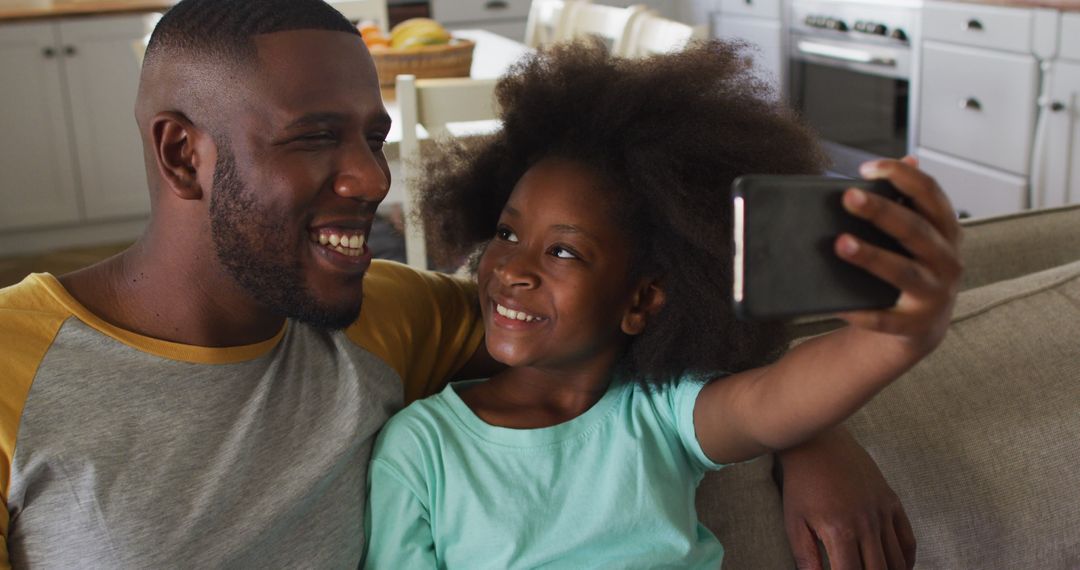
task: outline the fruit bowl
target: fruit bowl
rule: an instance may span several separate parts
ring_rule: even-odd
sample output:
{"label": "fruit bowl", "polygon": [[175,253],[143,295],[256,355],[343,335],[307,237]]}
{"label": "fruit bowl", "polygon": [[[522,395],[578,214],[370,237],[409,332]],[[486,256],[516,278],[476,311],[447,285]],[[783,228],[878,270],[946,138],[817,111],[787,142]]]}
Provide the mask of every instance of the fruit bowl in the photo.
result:
{"label": "fruit bowl", "polygon": [[399,49],[382,46],[373,46],[369,48],[376,67],[381,87],[385,88],[394,86],[397,75],[410,74],[420,78],[468,77],[470,73],[475,42],[460,38],[453,38],[447,44],[416,46],[405,49]]}
{"label": "fruit bowl", "polygon": [[438,22],[429,18],[412,18],[396,24],[387,36],[375,23],[361,22],[358,27],[364,42],[368,46],[375,63],[381,86],[384,90],[394,87],[397,75],[410,74],[418,78],[465,77],[470,76],[474,42],[454,37]]}

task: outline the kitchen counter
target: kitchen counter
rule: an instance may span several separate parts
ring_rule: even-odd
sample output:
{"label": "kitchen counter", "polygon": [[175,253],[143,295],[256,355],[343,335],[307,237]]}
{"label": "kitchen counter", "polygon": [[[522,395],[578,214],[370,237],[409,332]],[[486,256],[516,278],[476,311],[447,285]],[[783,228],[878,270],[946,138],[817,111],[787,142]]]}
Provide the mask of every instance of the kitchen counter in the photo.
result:
{"label": "kitchen counter", "polygon": [[176,0],[112,0],[92,1],[80,0],[78,1],[56,2],[47,7],[17,6],[0,6],[0,22],[26,20],[34,20],[83,15],[116,14],[164,11],[174,4]]}
{"label": "kitchen counter", "polygon": [[1080,0],[946,0],[952,2],[958,2],[1007,7],[1030,8],[1043,8],[1054,9],[1066,12],[1080,12]]}

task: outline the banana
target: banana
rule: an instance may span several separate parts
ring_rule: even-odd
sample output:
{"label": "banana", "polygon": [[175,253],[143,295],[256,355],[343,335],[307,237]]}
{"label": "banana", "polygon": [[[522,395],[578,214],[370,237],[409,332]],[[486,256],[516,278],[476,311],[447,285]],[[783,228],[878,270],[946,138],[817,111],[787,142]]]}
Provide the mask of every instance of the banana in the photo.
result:
{"label": "banana", "polygon": [[444,44],[450,42],[450,34],[437,21],[426,18],[413,18],[400,23],[391,30],[390,44],[391,48],[403,49],[414,48],[425,45],[431,45]]}

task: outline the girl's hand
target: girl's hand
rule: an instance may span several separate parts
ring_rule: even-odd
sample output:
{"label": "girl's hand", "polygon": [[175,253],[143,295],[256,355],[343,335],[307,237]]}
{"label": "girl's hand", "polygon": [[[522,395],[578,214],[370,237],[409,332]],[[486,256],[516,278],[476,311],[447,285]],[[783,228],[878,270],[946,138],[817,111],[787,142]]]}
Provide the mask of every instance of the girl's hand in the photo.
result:
{"label": "girl's hand", "polygon": [[889,309],[843,313],[838,316],[858,328],[890,334],[899,338],[919,356],[926,354],[940,343],[948,327],[962,272],[958,249],[961,238],[961,229],[949,200],[935,181],[917,168],[917,160],[909,155],[901,160],[881,160],[864,163],[859,170],[866,179],[886,179],[911,200],[912,208],[851,188],[844,194],[843,203],[849,213],[869,221],[894,238],[912,254],[913,258],[908,258],[872,245],[849,234],[838,236],[834,249],[840,257],[892,284],[901,291],[897,304]]}

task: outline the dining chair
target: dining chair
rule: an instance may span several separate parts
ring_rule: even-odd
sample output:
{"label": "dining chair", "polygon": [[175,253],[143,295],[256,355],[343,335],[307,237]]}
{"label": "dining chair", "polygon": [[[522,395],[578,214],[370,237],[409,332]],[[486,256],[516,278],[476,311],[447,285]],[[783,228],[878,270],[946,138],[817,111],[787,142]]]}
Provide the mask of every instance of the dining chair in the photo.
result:
{"label": "dining chair", "polygon": [[416,215],[416,176],[421,172],[422,156],[422,145],[416,128],[421,125],[433,139],[453,135],[447,124],[493,120],[497,118],[494,92],[497,79],[448,78],[442,79],[418,79],[412,75],[397,75],[396,80],[396,96],[401,115],[403,133],[400,145],[401,177],[404,182],[403,210],[405,222],[406,261],[408,265],[422,269],[427,269],[427,252],[425,236],[422,224]]}
{"label": "dining chair", "polygon": [[539,48],[566,39],[567,35],[567,27],[573,11],[578,5],[588,3],[590,0],[532,0],[526,27],[525,44],[533,48]]}
{"label": "dining chair", "polygon": [[650,55],[680,51],[692,40],[705,37],[704,29],[661,17],[654,12],[649,11],[637,18],[630,33],[622,55],[626,57],[646,57]]}
{"label": "dining chair", "polygon": [[389,28],[389,18],[387,4],[387,0],[328,0],[329,4],[340,12],[351,22],[355,24],[365,21],[373,21],[377,23],[383,32],[387,32]]}
{"label": "dining chair", "polygon": [[577,39],[587,37],[598,37],[606,42],[614,55],[621,55],[625,52],[631,30],[637,19],[646,12],[646,6],[638,4],[624,8],[590,3],[577,5],[568,15],[567,34],[567,39]]}

